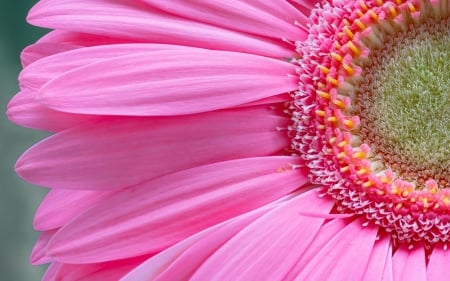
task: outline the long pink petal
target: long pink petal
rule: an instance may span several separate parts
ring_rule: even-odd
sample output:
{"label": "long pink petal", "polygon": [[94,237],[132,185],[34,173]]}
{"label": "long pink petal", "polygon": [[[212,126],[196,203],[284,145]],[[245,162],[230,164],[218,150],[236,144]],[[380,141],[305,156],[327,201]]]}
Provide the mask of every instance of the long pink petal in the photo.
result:
{"label": "long pink petal", "polygon": [[41,233],[34,246],[30,256],[30,263],[33,265],[38,265],[50,262],[53,260],[51,258],[47,256],[46,252],[46,248],[48,243],[55,233],[56,233],[57,229],[53,229],[55,230],[44,231],[46,232]]}
{"label": "long pink petal", "polygon": [[111,260],[157,252],[201,230],[274,201],[299,188],[308,181],[305,170],[290,170],[289,165],[299,164],[297,158],[274,156],[228,161],[195,168],[166,176],[117,193],[106,199],[79,216],[61,229],[52,240],[48,249],[50,255],[58,260],[73,263],[81,263]]}
{"label": "long pink petal", "polygon": [[178,0],[168,2],[164,1],[144,0],[144,2],[151,6],[185,18],[189,18],[195,21],[201,20],[203,22],[228,29],[249,33],[261,36],[266,36],[278,39],[285,38],[294,41],[305,38],[307,34],[306,28],[301,29],[296,23],[300,22],[305,23],[308,18],[285,1],[279,1],[275,2],[271,1],[253,0],[249,1],[235,0],[224,1],[216,0],[206,2]]}
{"label": "long pink petal", "polygon": [[25,67],[34,62],[42,58],[59,53],[64,52],[78,48],[80,48],[80,46],[73,45],[69,44],[63,44],[56,42],[52,43],[36,43],[28,46],[22,51],[21,56],[21,61],[23,66]]}
{"label": "long pink petal", "polygon": [[361,220],[355,220],[348,225],[327,243],[311,260],[306,262],[303,269],[295,280],[324,280],[335,281],[348,280],[357,281],[362,280],[377,236],[378,228],[369,226],[364,227]]}
{"label": "long pink petal", "polygon": [[406,246],[402,246],[398,248],[393,257],[393,281],[420,281],[427,280],[426,265],[424,246],[418,246],[410,250]]}
{"label": "long pink petal", "polygon": [[33,7],[28,17],[28,21],[36,25],[49,28],[68,30],[76,32],[95,34],[108,37],[128,39],[132,42],[147,42],[172,44],[251,53],[274,57],[293,57],[293,51],[280,40],[272,40],[262,37],[254,36],[216,27],[196,21],[174,16],[160,10],[154,9],[143,3],[136,1],[79,0],[41,0]]}
{"label": "long pink petal", "polygon": [[375,244],[369,260],[369,264],[365,272],[364,279],[361,280],[368,281],[393,281],[392,270],[392,246],[391,242],[390,237],[387,237],[375,242]]}
{"label": "long pink petal", "polygon": [[286,280],[294,280],[300,273],[304,268],[306,264],[316,256],[327,243],[331,240],[349,224],[353,219],[334,219],[330,221],[325,223],[320,229],[318,233],[310,244],[305,252],[301,256],[296,263],[285,277]]}
{"label": "long pink petal", "polygon": [[283,132],[278,131],[277,127],[286,127],[289,123],[289,119],[277,116],[269,108],[244,108],[234,110],[174,118],[155,119],[151,118],[119,118],[98,122],[64,131],[50,137],[32,147],[20,157],[16,165],[16,170],[21,177],[35,184],[55,188],[84,189],[112,189],[121,188],[137,184],[150,179],[184,169],[215,162],[250,157],[270,155],[289,147],[289,141]]}
{"label": "long pink petal", "polygon": [[244,214],[204,230],[184,240],[156,255],[143,263],[124,277],[121,281],[146,280],[154,280],[158,278],[167,277],[174,273],[178,275],[176,279],[187,279],[193,272],[199,268],[202,263],[222,245],[232,238],[238,232],[277,206],[283,203],[277,202]]}
{"label": "long pink petal", "polygon": [[[127,55],[145,52],[147,56],[152,54],[152,52],[165,50],[166,51],[178,50],[182,52],[191,52],[202,49],[178,46],[162,44],[151,44],[136,43],[132,44],[112,44],[89,47],[90,48],[80,48],[69,50],[52,55],[47,56],[25,67],[21,72],[19,76],[19,81],[22,88],[24,87],[35,90],[39,90],[42,86],[51,80],[56,78],[71,70],[97,62],[111,59]],[[45,48],[49,43],[36,43],[37,46],[44,44],[41,48]],[[62,45],[67,47],[67,44]]]}
{"label": "long pink petal", "polygon": [[62,264],[57,262],[52,262],[45,272],[43,277],[42,280],[43,281],[55,281],[58,279],[55,279],[56,275]]}
{"label": "long pink petal", "polygon": [[53,189],[46,195],[35,214],[33,226],[36,230],[45,231],[58,228],[62,226],[91,207],[112,194],[112,192],[104,191],[74,190]]}
{"label": "long pink petal", "polygon": [[88,114],[138,116],[164,116],[190,114],[210,111],[232,107],[298,89],[298,83],[295,73],[295,67],[290,63],[258,56],[230,52],[203,50],[191,51],[187,50],[169,51],[136,51],[129,55],[101,61],[73,70],[53,79],[40,90],[37,100],[51,108],[66,112]]}
{"label": "long pink petal", "polygon": [[10,121],[21,126],[42,130],[53,132],[56,132],[86,123],[94,122],[105,118],[106,117],[99,116],[76,114],[62,112],[51,109],[42,105],[35,100],[35,92],[28,89],[24,89],[12,98],[8,105],[7,112],[7,116]]}
{"label": "long pink petal", "polygon": [[300,215],[299,210],[304,208],[317,213],[328,214],[334,203],[333,201],[325,198],[319,198],[316,190],[312,190],[289,200],[253,223],[239,233],[207,259],[203,264],[194,274],[190,280],[282,280],[313,240],[325,221],[324,217],[311,217]]}
{"label": "long pink petal", "polygon": [[439,245],[433,249],[430,257],[427,269],[427,281],[444,281],[448,280],[448,273],[450,266],[450,250],[444,249]]}
{"label": "long pink petal", "polygon": [[62,264],[56,271],[54,279],[56,281],[104,281],[109,281],[118,280],[143,262],[148,259],[148,256],[142,256],[129,259],[110,262],[93,264]]}

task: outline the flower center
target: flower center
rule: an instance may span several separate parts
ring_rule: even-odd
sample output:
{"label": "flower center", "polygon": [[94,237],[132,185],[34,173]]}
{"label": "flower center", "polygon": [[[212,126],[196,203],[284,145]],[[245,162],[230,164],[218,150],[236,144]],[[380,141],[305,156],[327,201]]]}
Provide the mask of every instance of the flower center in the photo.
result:
{"label": "flower center", "polygon": [[447,148],[450,141],[450,86],[448,58],[450,54],[450,10],[447,0],[331,0],[312,10],[309,40],[297,44],[300,85],[290,109],[294,123],[292,131],[292,146],[306,162],[309,169],[311,182],[323,186],[324,195],[335,199],[337,212],[353,214],[367,218],[367,223],[377,224],[396,241],[410,243],[420,241],[428,245],[448,241],[450,237],[450,152]]}
{"label": "flower center", "polygon": [[381,156],[384,163],[401,177],[410,181],[416,181],[421,185],[428,180],[433,179],[437,180],[441,187],[449,187],[450,163],[450,151],[448,147],[450,143],[450,61],[450,34],[449,21],[445,20],[435,23],[431,20],[426,23],[418,26],[411,25],[407,30],[386,38],[384,48],[373,50],[369,58],[370,64],[366,66],[362,75],[365,79],[360,86],[355,103],[356,110],[355,114],[360,115],[361,125],[361,134],[363,138],[377,155]]}

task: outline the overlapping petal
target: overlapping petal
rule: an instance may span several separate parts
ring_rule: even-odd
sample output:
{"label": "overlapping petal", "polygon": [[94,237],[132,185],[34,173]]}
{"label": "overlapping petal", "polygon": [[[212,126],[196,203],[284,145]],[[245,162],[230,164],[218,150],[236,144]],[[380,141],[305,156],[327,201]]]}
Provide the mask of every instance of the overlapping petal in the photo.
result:
{"label": "overlapping petal", "polygon": [[[118,53],[126,51],[129,55],[104,60],[75,69],[56,77],[41,88],[37,97],[39,102],[51,108],[61,111],[86,114],[117,115],[161,116],[199,113],[232,107],[295,90],[299,79],[295,78],[295,67],[287,62],[251,55],[228,52],[184,49],[176,50],[152,51],[153,45],[147,46],[151,51],[137,51],[135,45],[128,48],[118,48]],[[30,73],[39,73],[34,69]],[[108,68],[107,72],[101,71]]]}
{"label": "overlapping petal", "polygon": [[86,33],[115,38],[121,38],[136,42],[148,42],[190,46],[221,50],[227,50],[276,57],[292,57],[294,53],[292,49],[288,48],[288,44],[284,45],[281,38],[277,40],[238,32],[202,23],[197,20],[191,20],[173,15],[151,7],[138,1],[79,0],[41,0],[33,7],[28,17],[28,21],[36,25],[48,28],[67,30],[75,32]]}
{"label": "overlapping petal", "polygon": [[48,249],[49,255],[65,262],[78,263],[113,260],[157,252],[203,229],[274,201],[294,191],[307,182],[306,175],[292,169],[291,165],[299,165],[298,160],[291,157],[259,157],[218,163],[178,172],[128,189],[122,190],[100,202],[64,226],[51,241]]}
{"label": "overlapping petal", "polygon": [[131,186],[162,175],[204,164],[233,159],[269,155],[279,152],[288,146],[288,141],[276,127],[287,127],[289,119],[271,114],[271,109],[264,108],[251,108],[175,118],[152,119],[144,118],[119,118],[91,123],[64,131],[50,137],[29,149],[17,162],[16,170],[22,177],[38,185],[57,188],[111,190]]}

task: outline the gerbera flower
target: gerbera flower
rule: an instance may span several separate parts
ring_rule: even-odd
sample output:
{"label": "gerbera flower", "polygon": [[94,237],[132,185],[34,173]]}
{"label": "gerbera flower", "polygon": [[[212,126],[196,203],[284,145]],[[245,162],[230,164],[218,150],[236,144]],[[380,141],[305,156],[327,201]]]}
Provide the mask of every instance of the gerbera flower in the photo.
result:
{"label": "gerbera flower", "polygon": [[321,2],[294,0],[265,1],[41,0],[31,11],[28,20],[33,24],[54,30],[23,52],[24,69],[19,78],[22,91],[9,103],[8,116],[17,124],[54,133],[28,150],[17,162],[17,171],[25,180],[51,189],[36,213],[34,227],[42,233],[31,255],[32,264],[51,263],[43,280],[444,280],[450,261],[447,248],[450,232],[450,202],[449,107],[450,3],[446,0],[338,0]]}

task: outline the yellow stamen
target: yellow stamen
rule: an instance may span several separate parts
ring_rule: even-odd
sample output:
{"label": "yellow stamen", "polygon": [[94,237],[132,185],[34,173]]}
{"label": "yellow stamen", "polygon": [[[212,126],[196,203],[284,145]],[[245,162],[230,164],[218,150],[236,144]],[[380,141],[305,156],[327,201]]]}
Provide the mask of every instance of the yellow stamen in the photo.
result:
{"label": "yellow stamen", "polygon": [[377,14],[372,10],[371,10],[368,12],[371,18],[376,22],[380,21],[379,20],[379,18]]}
{"label": "yellow stamen", "polygon": [[348,142],[344,140],[344,141],[339,142],[337,146],[342,148],[343,147],[348,144]]}
{"label": "yellow stamen", "polygon": [[330,116],[332,117],[328,117],[327,120],[328,122],[335,123],[338,121],[336,117],[334,116]]}
{"label": "yellow stamen", "polygon": [[343,59],[342,56],[338,55],[340,54],[335,53],[331,53],[331,57],[336,60],[340,62],[342,62]]}
{"label": "yellow stamen", "polygon": [[351,39],[355,38],[354,37],[354,34],[353,33],[348,26],[345,26],[343,29],[344,33]]}
{"label": "yellow stamen", "polygon": [[360,30],[362,31],[366,29],[366,26],[358,19],[357,19],[354,21]]}
{"label": "yellow stamen", "polygon": [[361,51],[356,47],[352,41],[349,41],[347,44],[347,45],[352,52],[356,55],[359,56],[361,53]]}
{"label": "yellow stamen", "polygon": [[398,14],[394,6],[393,5],[389,5],[389,10],[393,18],[395,18]]}
{"label": "yellow stamen", "polygon": [[339,87],[339,81],[336,79],[330,76],[327,76],[327,82],[337,87],[338,85]]}
{"label": "yellow stamen", "polygon": [[345,167],[340,168],[340,172],[342,173],[347,172],[350,170],[349,166],[345,166]]}
{"label": "yellow stamen", "polygon": [[366,155],[363,151],[357,151],[359,152],[355,152],[353,155],[354,158],[363,159],[367,156]]}
{"label": "yellow stamen", "polygon": [[340,50],[342,47],[342,45],[337,41],[334,42],[334,47],[338,50]]}
{"label": "yellow stamen", "polygon": [[367,5],[366,5],[365,1],[359,1],[360,7],[361,7],[363,11],[367,11],[368,9]]}
{"label": "yellow stamen", "polygon": [[355,124],[353,124],[355,123],[351,120],[348,119],[344,121],[344,125],[351,129],[352,128],[353,128]]}
{"label": "yellow stamen", "polygon": [[346,153],[344,152],[342,152],[338,154],[337,157],[339,159],[341,159],[345,157],[346,155]]}
{"label": "yellow stamen", "polygon": [[337,100],[333,100],[333,104],[334,104],[340,108],[341,109],[345,109],[346,105],[345,104],[342,100],[336,99]]}
{"label": "yellow stamen", "polygon": [[319,70],[325,74],[329,74],[330,73],[330,69],[322,65],[319,65]]}
{"label": "yellow stamen", "polygon": [[429,206],[428,202],[428,198],[423,198],[422,201],[425,208],[428,208]]}
{"label": "yellow stamen", "polygon": [[321,110],[317,110],[315,111],[316,115],[317,115],[321,117],[325,117],[326,114],[325,111]]}
{"label": "yellow stamen", "polygon": [[318,96],[319,96],[325,99],[330,99],[330,94],[327,92],[322,91],[318,90],[316,92]]}
{"label": "yellow stamen", "polygon": [[362,186],[365,188],[369,187],[373,185],[373,182],[369,181],[367,182],[365,182]]}
{"label": "yellow stamen", "polygon": [[352,76],[355,72],[353,68],[350,66],[344,63],[343,66],[344,70],[346,71],[348,75]]}

